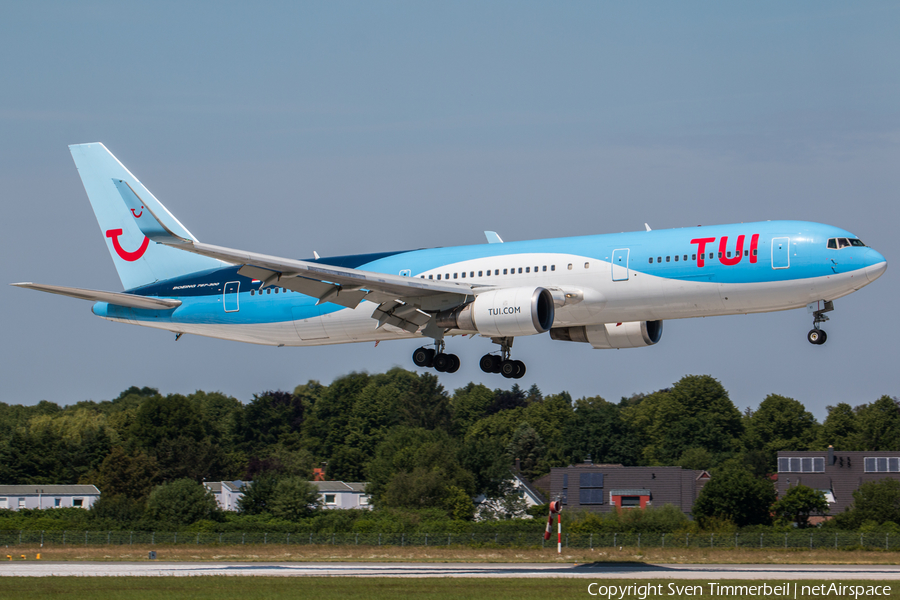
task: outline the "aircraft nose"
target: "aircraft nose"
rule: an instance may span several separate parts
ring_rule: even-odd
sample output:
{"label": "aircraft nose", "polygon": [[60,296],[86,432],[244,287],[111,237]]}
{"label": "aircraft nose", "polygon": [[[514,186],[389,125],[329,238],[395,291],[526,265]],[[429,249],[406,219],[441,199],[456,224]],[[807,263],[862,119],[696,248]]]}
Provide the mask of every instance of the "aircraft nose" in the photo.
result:
{"label": "aircraft nose", "polygon": [[869,281],[872,282],[878,278],[886,271],[887,265],[886,259],[877,251],[870,249],[867,258],[868,265],[865,270],[866,275]]}

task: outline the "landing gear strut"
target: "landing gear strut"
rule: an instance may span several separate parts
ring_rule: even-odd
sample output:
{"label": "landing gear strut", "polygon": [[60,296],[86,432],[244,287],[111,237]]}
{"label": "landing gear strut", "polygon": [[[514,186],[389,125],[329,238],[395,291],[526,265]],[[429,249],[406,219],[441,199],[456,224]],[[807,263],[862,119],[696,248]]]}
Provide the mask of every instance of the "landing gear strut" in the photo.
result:
{"label": "landing gear strut", "polygon": [[486,373],[498,373],[507,378],[519,379],[525,375],[526,369],[525,365],[522,361],[510,359],[510,351],[514,338],[510,337],[504,337],[502,338],[491,338],[493,342],[501,346],[501,353],[499,356],[495,354],[487,354],[482,357],[480,361],[480,368]]}
{"label": "landing gear strut", "polygon": [[821,345],[825,343],[827,339],[827,333],[819,327],[821,323],[828,321],[830,319],[824,313],[832,311],[834,309],[832,301],[819,301],[807,305],[808,310],[812,313],[814,318],[813,327],[808,333],[807,338],[809,342],[815,345]]}
{"label": "landing gear strut", "polygon": [[412,357],[415,365],[421,367],[433,368],[439,372],[455,373],[460,367],[460,360],[457,355],[444,353],[444,344],[443,340],[436,340],[434,348],[421,347],[415,350]]}

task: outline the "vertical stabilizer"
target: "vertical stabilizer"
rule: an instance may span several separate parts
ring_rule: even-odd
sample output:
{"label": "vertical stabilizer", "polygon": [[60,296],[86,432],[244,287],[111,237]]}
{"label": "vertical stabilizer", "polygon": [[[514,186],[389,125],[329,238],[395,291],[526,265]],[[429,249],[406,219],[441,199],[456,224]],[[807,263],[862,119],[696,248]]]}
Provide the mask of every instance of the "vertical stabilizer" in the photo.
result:
{"label": "vertical stabilizer", "polygon": [[130,289],[190,273],[224,266],[220,261],[151,242],[141,231],[136,220],[142,217],[142,210],[146,205],[166,227],[186,239],[195,239],[185,227],[100,143],[70,145],[70,150],[119,276],[125,289]]}

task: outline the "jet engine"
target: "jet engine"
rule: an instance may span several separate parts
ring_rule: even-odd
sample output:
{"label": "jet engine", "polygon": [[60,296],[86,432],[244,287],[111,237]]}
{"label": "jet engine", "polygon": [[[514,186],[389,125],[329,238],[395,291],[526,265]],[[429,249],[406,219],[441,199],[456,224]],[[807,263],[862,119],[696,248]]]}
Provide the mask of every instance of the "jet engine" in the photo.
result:
{"label": "jet engine", "polygon": [[435,316],[437,325],[444,328],[468,331],[476,331],[485,336],[502,337],[530,335],[543,333],[551,329],[555,314],[553,296],[547,289],[539,287],[518,287],[485,292],[476,296],[475,300],[467,304],[448,311],[442,311]]}
{"label": "jet engine", "polygon": [[663,320],[643,321],[581,326],[576,327],[554,328],[550,330],[550,335],[553,340],[590,343],[594,349],[611,349],[643,347],[656,344],[661,339],[663,324]]}

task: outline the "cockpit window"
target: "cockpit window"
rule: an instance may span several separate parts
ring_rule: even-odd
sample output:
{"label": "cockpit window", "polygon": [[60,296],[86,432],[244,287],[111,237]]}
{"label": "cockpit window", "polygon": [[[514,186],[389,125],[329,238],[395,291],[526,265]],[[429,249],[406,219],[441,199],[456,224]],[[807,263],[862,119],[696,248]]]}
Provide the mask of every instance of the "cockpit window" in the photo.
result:
{"label": "cockpit window", "polygon": [[865,247],[865,244],[861,240],[854,238],[830,238],[827,243],[827,248],[832,249],[840,249],[850,247]]}

